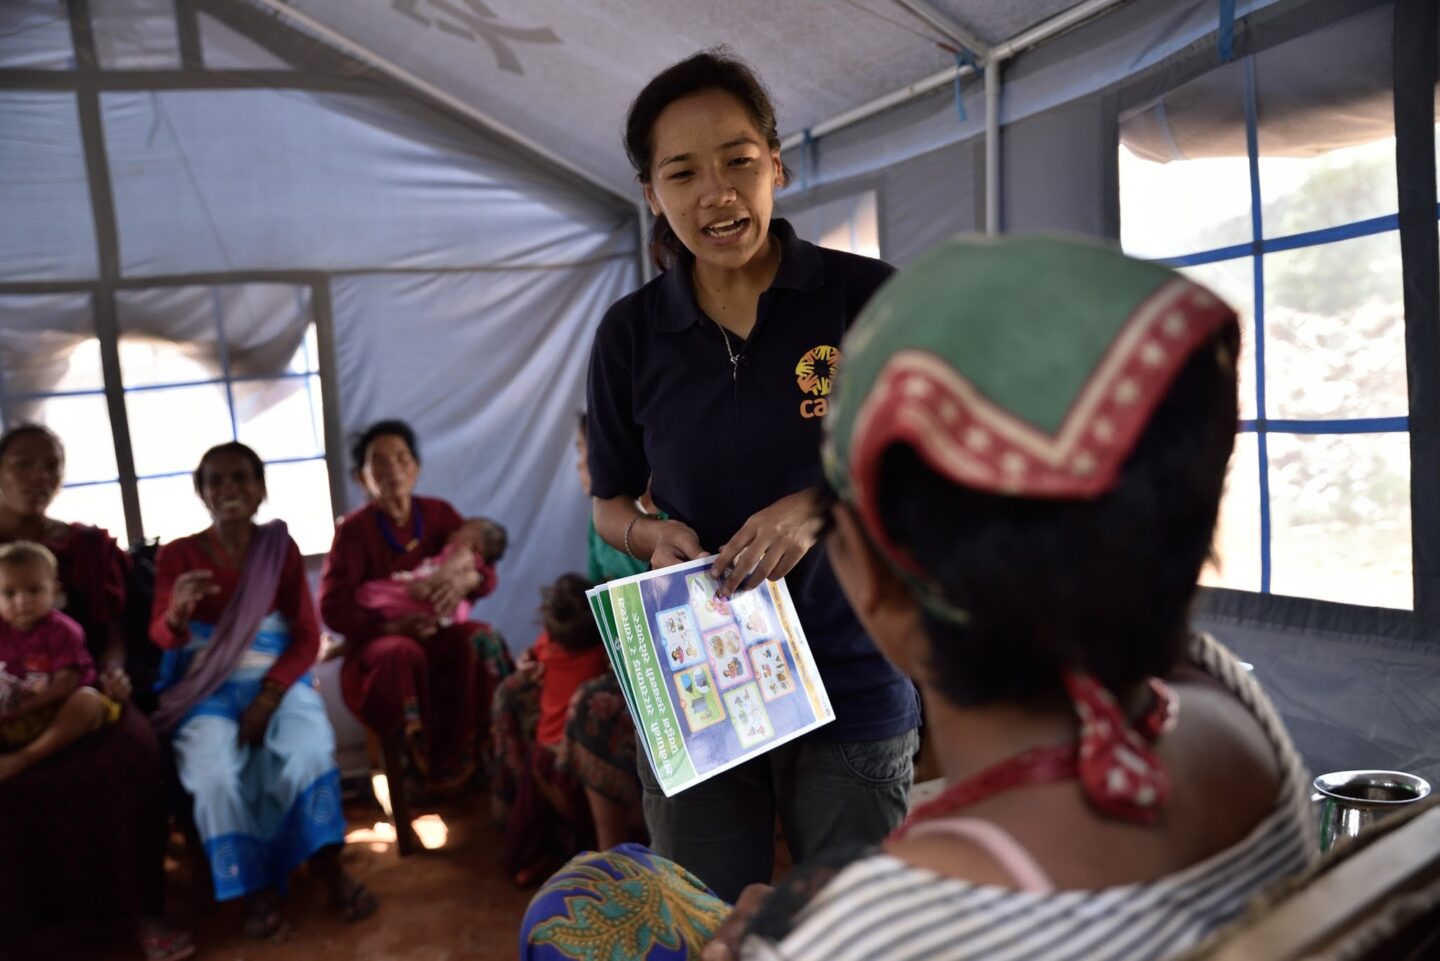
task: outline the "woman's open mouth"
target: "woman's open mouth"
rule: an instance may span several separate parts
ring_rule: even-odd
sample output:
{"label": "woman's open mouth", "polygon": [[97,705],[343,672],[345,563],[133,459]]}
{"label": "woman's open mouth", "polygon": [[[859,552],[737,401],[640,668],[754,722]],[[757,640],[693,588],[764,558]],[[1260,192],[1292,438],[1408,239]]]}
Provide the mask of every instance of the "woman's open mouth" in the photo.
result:
{"label": "woman's open mouth", "polygon": [[746,229],[750,223],[750,218],[737,218],[709,225],[703,228],[701,232],[707,237],[718,240],[723,240],[735,237]]}

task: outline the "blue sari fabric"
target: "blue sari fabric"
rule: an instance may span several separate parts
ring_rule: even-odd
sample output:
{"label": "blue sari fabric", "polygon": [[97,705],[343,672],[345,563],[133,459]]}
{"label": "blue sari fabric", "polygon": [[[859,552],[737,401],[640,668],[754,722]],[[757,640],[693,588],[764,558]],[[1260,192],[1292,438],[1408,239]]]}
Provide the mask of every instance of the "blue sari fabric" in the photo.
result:
{"label": "blue sari fabric", "polygon": [[520,954],[522,961],[673,961],[696,959],[732,909],[685,869],[637,844],[622,844],[606,852],[585,852],[573,859],[542,887],[530,904],[521,928]]}
{"label": "blue sari fabric", "polygon": [[[229,678],[212,694],[193,708],[178,725],[173,739],[180,781],[195,800],[195,820],[210,863],[217,901],[233,899],[271,886],[284,890],[289,872],[324,846],[343,843],[345,829],[333,731],[321,699],[308,672],[286,691],[271,719],[262,745],[256,749],[238,742],[239,720],[261,687],[266,672],[290,642],[288,627],[278,614],[267,615],[255,639]],[[189,644],[162,665],[163,685],[180,679],[209,643],[214,626],[192,621]]]}

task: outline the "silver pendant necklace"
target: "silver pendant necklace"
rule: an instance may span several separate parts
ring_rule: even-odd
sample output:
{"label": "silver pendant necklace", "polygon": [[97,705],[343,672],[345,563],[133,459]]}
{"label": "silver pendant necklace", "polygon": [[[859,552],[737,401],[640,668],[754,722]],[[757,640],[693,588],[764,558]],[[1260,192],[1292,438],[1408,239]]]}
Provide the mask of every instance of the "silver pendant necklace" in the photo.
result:
{"label": "silver pendant necklace", "polygon": [[[744,350],[743,345],[739,353],[732,349],[728,330],[711,316],[710,318],[720,331],[732,369],[732,381],[738,383],[738,371],[740,355]],[[692,288],[696,294],[697,306],[699,301],[700,287],[695,265],[692,261],[690,269]],[[776,257],[777,270],[780,259],[783,255],[777,248]],[[702,307],[701,312],[705,313]]]}
{"label": "silver pendant necklace", "polygon": [[738,383],[738,370],[739,356],[732,350],[728,331],[717,321],[711,318],[721,333],[723,342],[732,367],[732,380]]}

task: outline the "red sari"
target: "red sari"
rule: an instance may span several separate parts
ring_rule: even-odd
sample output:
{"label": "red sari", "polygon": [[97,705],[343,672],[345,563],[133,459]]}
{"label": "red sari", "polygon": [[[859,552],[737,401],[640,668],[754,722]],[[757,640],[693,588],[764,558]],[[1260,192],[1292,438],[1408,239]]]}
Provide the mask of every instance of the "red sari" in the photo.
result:
{"label": "red sari", "polygon": [[[4,939],[20,938],[31,925],[161,913],[165,827],[159,748],[149,722],[132,704],[126,706],[118,722],[86,737],[23,774],[0,783],[0,927]],[[98,658],[105,652],[124,606],[126,557],[105,530],[76,524],[47,542],[59,561],[60,579],[66,595],[65,611],[85,628],[88,646]]]}
{"label": "red sari", "polygon": [[[382,633],[383,617],[359,606],[355,595],[363,583],[415,568],[423,559],[439,553],[463,519],[451,505],[437,498],[412,497],[411,525],[396,531],[376,506],[366,504],[341,520],[322,572],[319,599],[322,622],[346,636],[348,649],[341,672],[342,693],[347,706],[373,730],[384,737],[403,730],[418,768],[437,784],[461,783],[474,772],[476,747],[488,738],[489,707],[495,686],[514,668],[509,656],[488,625],[469,621],[442,628],[425,641]],[[487,594],[494,580],[487,578],[471,599]]]}

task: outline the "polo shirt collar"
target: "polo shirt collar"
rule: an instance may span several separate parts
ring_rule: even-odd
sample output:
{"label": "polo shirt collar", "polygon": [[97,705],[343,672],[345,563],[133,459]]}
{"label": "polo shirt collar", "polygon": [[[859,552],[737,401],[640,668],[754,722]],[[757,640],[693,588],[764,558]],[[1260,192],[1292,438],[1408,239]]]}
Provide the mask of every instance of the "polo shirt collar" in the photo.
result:
{"label": "polo shirt collar", "polygon": [[[818,249],[812,244],[799,239],[789,222],[782,218],[772,218],[770,233],[780,243],[781,260],[770,289],[783,288],[812,292],[821,288],[824,277],[823,264]],[[698,323],[703,318],[690,280],[693,257],[687,250],[660,281],[656,329],[668,332],[682,331]]]}

